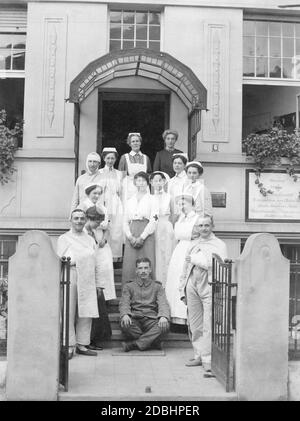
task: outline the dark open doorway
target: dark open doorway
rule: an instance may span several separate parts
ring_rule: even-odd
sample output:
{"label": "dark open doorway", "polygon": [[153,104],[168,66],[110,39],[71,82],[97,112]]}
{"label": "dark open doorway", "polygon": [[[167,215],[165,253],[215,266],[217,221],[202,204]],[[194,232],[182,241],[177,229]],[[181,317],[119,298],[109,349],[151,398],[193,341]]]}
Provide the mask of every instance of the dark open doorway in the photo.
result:
{"label": "dark open doorway", "polygon": [[126,141],[129,132],[140,132],[143,140],[141,151],[148,155],[152,163],[155,157],[156,152],[163,148],[162,132],[169,126],[169,94],[166,92],[157,93],[151,92],[135,92],[129,91],[107,92],[99,91],[99,97],[98,120],[98,137],[97,148],[99,153],[105,147],[115,147],[120,155],[130,151]]}

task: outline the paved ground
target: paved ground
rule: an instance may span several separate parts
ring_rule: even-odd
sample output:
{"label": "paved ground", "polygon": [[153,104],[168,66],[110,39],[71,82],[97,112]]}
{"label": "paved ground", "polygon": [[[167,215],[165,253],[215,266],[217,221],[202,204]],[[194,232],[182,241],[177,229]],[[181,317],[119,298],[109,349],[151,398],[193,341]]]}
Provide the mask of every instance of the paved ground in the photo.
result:
{"label": "paved ground", "polygon": [[[60,392],[59,400],[190,400],[236,400],[236,393],[226,393],[220,383],[214,378],[203,378],[204,370],[200,367],[185,367],[185,363],[192,355],[191,349],[166,348],[166,356],[111,356],[111,349],[106,349],[98,353],[98,357],[75,356],[70,362],[69,392]],[[145,393],[146,388],[151,388],[151,393]]]}
{"label": "paved ground", "polygon": [[0,356],[0,401],[4,401],[6,399],[5,396],[5,386],[6,372],[7,362],[6,357],[2,356]]}
{"label": "paved ground", "polygon": [[291,401],[300,401],[300,361],[298,360],[296,361],[289,361],[289,381],[288,385],[289,399]]}
{"label": "paved ground", "polygon": [[[59,400],[97,400],[101,401],[122,400],[160,401],[173,400],[199,401],[204,400],[236,400],[236,393],[226,393],[218,381],[213,378],[207,379],[203,377],[203,369],[199,367],[185,367],[184,363],[191,355],[191,349],[184,349],[168,348],[165,356],[144,356],[140,357],[118,356],[111,356],[112,351],[107,349],[98,353],[98,357],[75,356],[70,362],[69,392],[60,392]],[[289,400],[300,401],[300,361],[289,361]],[[4,387],[6,366],[6,357],[1,357],[0,362],[0,401],[6,400]],[[147,386],[151,388],[151,393],[144,393]]]}

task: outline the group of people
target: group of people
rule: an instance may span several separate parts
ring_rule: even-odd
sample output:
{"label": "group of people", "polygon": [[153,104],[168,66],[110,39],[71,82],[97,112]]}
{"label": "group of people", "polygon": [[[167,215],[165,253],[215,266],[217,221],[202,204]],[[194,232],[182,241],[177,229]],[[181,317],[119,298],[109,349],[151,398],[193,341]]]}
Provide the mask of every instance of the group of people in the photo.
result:
{"label": "group of people", "polygon": [[[71,205],[71,230],[58,239],[58,255],[71,257],[70,351],[70,359],[75,349],[77,353],[85,355],[97,355],[96,351],[101,349],[101,338],[111,333],[105,305],[107,301],[116,298],[113,262],[122,260],[122,296],[120,300],[120,326],[127,339],[122,344],[125,352],[135,349],[160,348],[163,335],[169,330],[170,325],[188,325],[195,358],[187,362],[187,366],[203,365],[210,371],[210,348],[211,288],[208,282],[210,278],[212,254],[216,253],[223,259],[227,257],[226,245],[212,233],[213,225],[211,196],[202,179],[203,167],[199,161],[188,162],[187,154],[174,148],[179,134],[174,130],[167,130],[162,134],[166,147],[157,153],[152,170],[149,157],[141,152],[142,139],[140,133],[129,133],[127,142],[132,151],[120,157],[118,169],[113,168],[119,156],[114,147],[104,148],[101,155],[105,166],[99,169],[101,158],[95,151],[89,154],[86,161],[86,172],[77,179]],[[79,310],[76,318],[76,305]]]}

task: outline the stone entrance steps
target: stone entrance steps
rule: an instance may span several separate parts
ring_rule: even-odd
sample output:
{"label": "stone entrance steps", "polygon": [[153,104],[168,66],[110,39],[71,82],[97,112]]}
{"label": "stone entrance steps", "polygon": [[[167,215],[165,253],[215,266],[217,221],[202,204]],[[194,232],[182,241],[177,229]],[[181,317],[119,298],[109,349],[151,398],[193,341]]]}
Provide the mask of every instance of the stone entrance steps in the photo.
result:
{"label": "stone entrance steps", "polygon": [[[122,273],[122,269],[119,267],[114,269],[114,276],[116,292],[117,298],[114,300],[110,300],[108,306],[108,310],[112,331],[112,336],[110,341],[104,342],[105,347],[120,347],[121,343],[124,339],[121,331],[119,325],[119,300],[121,296],[122,286],[121,279]],[[171,330],[168,335],[164,339],[164,347],[177,348],[191,348],[190,340],[187,333],[175,332]],[[187,328],[183,330],[187,330]],[[117,265],[120,266],[120,264]]]}

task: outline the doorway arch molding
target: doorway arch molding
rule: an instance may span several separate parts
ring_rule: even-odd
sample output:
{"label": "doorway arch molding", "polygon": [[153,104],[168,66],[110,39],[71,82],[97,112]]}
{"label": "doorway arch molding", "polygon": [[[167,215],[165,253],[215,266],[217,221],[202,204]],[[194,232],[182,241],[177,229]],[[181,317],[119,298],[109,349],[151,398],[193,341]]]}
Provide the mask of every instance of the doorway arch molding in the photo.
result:
{"label": "doorway arch molding", "polygon": [[117,78],[132,76],[140,76],[156,80],[177,94],[182,101],[191,113],[196,110],[206,110],[207,102],[207,93],[206,89],[191,69],[169,54],[141,48],[135,48],[127,50],[120,50],[111,52],[93,61],[86,66],[71,83],[69,99],[70,102],[80,104],[94,89],[111,80]]}
{"label": "doorway arch molding", "polygon": [[78,175],[78,169],[80,134],[80,104],[97,88],[109,81],[118,78],[133,76],[139,76],[155,80],[159,82],[175,93],[182,101],[188,109],[188,153],[191,160],[195,159],[197,150],[197,134],[201,128],[201,110],[207,110],[207,90],[190,68],[169,54],[164,52],[157,52],[149,49],[137,48],[126,50],[119,50],[108,53],[88,64],[73,80],[70,85],[70,89],[68,101],[74,104],[74,125],[75,129],[74,138],[75,166],[75,180]]}

